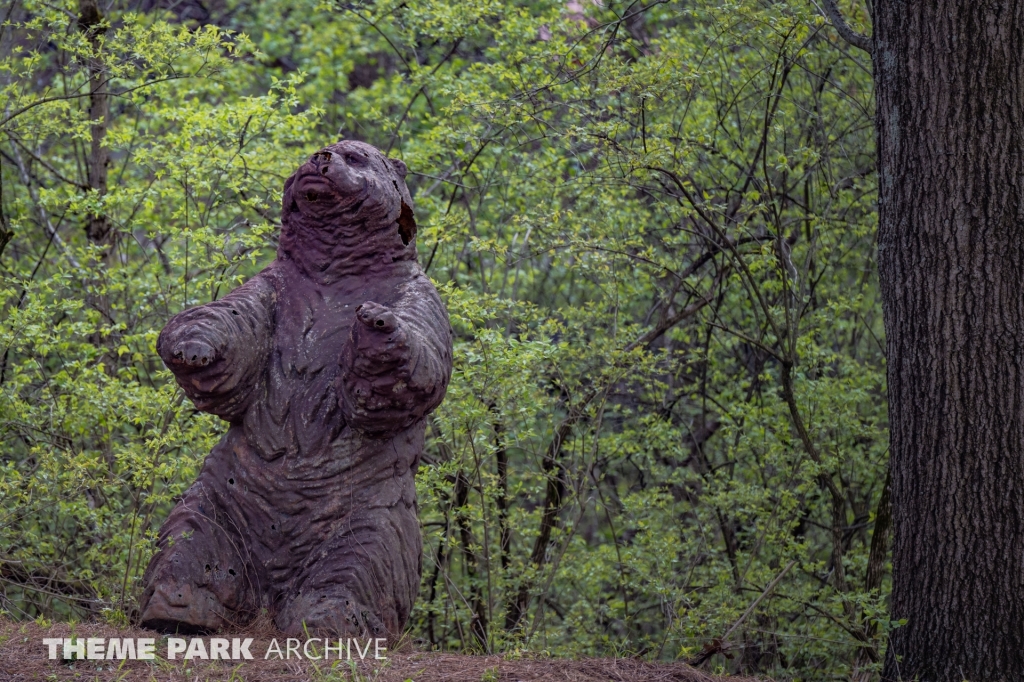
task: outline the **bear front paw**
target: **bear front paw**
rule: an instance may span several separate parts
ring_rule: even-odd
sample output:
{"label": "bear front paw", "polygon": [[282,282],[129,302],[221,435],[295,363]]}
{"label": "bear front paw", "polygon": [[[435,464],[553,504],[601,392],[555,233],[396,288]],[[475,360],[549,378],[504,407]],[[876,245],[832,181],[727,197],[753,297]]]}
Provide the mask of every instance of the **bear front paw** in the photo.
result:
{"label": "bear front paw", "polygon": [[171,349],[171,363],[175,365],[198,369],[208,366],[220,358],[217,349],[210,344],[200,339],[185,339],[173,345]]}
{"label": "bear front paw", "polygon": [[386,306],[378,304],[369,300],[357,307],[356,312],[357,319],[364,325],[369,328],[382,333],[390,333],[396,330],[398,326],[398,321],[391,309]]}
{"label": "bear front paw", "polygon": [[353,326],[349,367],[358,375],[365,377],[376,377],[394,372],[406,359],[408,352],[406,333],[399,319],[389,307],[373,302],[365,302],[356,309],[356,318],[358,322]]}
{"label": "bear front paw", "polygon": [[183,315],[188,317],[177,324],[173,321],[163,331],[158,339],[157,348],[159,354],[169,368],[176,372],[192,373],[209,367],[224,359],[228,344],[221,333],[207,321],[202,319],[187,319],[200,316],[187,310]]}

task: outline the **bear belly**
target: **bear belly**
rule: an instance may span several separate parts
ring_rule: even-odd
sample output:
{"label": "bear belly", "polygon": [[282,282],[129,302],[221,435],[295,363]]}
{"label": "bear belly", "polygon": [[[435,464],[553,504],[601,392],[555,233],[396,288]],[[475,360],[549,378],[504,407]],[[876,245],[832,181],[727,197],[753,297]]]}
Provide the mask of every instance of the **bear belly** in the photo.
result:
{"label": "bear belly", "polygon": [[240,527],[248,530],[252,542],[251,551],[276,585],[289,581],[297,569],[294,558],[311,554],[331,537],[345,532],[346,524],[352,510],[391,508],[398,505],[413,506],[415,499],[414,473],[423,445],[425,425],[421,422],[394,437],[381,440],[369,439],[347,427],[321,452],[282,457],[268,463],[250,446],[241,429],[233,426],[208,457],[199,480],[220,490]]}

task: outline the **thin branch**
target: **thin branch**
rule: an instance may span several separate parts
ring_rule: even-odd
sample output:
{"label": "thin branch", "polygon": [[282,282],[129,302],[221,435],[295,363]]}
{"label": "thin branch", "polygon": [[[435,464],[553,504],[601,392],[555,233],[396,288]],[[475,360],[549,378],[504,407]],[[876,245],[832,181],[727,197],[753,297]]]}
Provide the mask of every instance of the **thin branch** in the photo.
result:
{"label": "thin branch", "polygon": [[839,9],[835,0],[823,0],[824,7],[823,12],[828,18],[832,25],[843,39],[851,45],[862,50],[871,56],[873,41],[871,37],[859,33],[853,30],[845,21]]}
{"label": "thin branch", "polygon": [[47,237],[53,241],[75,271],[81,271],[81,266],[71,253],[57,232],[40,200],[37,190],[33,187],[30,175],[17,147],[12,146],[11,151],[19,172],[20,179],[28,191],[37,211],[40,225],[44,228]]}

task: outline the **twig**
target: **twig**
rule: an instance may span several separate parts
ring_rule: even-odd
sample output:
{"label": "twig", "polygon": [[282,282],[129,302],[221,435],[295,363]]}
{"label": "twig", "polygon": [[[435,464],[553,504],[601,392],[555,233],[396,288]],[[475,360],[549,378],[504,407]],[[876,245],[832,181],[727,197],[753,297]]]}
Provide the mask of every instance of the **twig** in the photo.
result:
{"label": "twig", "polygon": [[53,241],[72,267],[79,272],[82,268],[77,260],[72,256],[67,247],[57,232],[40,200],[37,190],[32,185],[30,175],[16,146],[12,146],[11,151],[19,172],[20,179],[27,188],[39,215],[40,223],[49,238]]}

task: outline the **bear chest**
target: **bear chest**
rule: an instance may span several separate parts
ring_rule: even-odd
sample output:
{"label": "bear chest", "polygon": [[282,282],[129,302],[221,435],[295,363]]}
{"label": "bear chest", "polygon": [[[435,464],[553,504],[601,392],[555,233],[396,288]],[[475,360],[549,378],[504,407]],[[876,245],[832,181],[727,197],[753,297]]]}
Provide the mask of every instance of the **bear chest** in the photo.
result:
{"label": "bear chest", "polygon": [[333,377],[337,372],[338,361],[345,345],[349,340],[356,307],[362,302],[359,298],[362,292],[340,292],[348,295],[312,290],[296,292],[279,300],[275,339],[275,345],[281,368],[286,376],[298,381],[308,381],[316,378],[325,372]]}
{"label": "bear chest", "polygon": [[395,271],[372,278],[351,276],[329,285],[319,285],[308,279],[284,288],[279,293],[275,326],[275,344],[282,370],[291,377],[308,380],[326,373],[336,377],[341,352],[350,340],[356,310],[363,302],[372,301],[386,306],[393,303],[401,284],[408,279],[407,273],[396,267]]}

